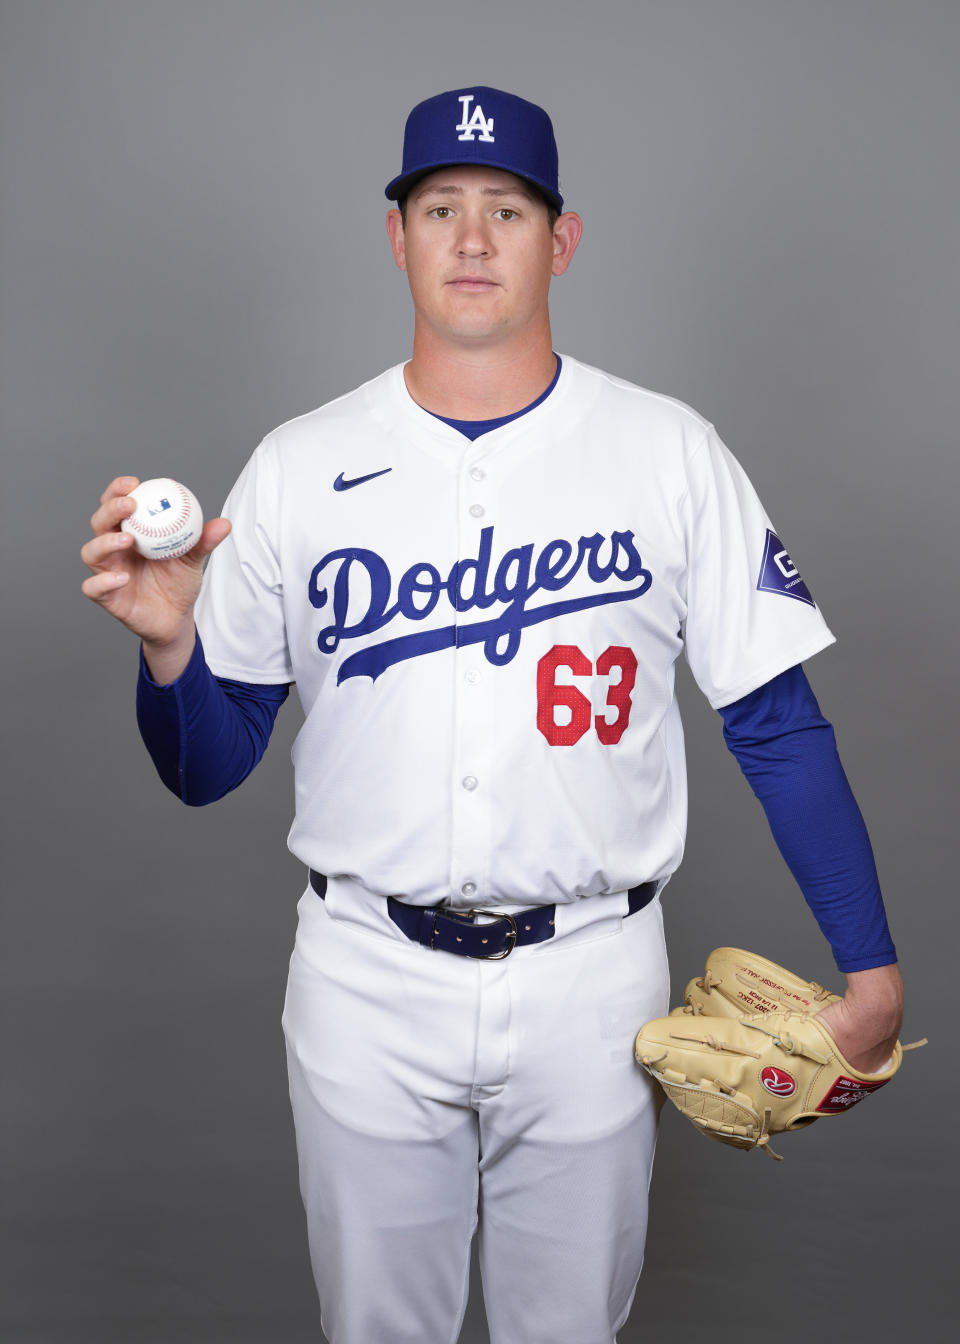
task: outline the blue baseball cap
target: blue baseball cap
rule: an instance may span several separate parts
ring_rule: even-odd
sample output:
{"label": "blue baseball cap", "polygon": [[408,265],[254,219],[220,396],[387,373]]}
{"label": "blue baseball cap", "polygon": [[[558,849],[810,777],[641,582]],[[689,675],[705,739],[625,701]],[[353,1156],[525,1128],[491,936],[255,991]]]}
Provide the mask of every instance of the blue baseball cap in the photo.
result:
{"label": "blue baseball cap", "polygon": [[536,185],[561,213],[564,207],[558,181],[558,154],[551,119],[541,107],[511,94],[482,85],[442,93],[416,105],[407,118],[404,132],[402,170],[384,189],[388,199],[401,200],[420,177],[447,165],[478,164],[512,173]]}

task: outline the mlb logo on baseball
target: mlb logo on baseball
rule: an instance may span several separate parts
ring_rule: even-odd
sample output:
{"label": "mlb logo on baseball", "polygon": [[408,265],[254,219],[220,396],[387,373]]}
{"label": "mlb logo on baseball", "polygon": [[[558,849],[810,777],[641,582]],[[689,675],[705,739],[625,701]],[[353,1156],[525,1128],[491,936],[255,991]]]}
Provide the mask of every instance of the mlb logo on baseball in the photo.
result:
{"label": "mlb logo on baseball", "polygon": [[132,534],[137,552],[148,560],[178,559],[192,549],[200,539],[203,526],[203,515],[198,500],[185,486],[169,478],[157,478],[141,482],[129,495],[137,506],[134,513],[121,521],[121,531]]}
{"label": "mlb logo on baseball", "polygon": [[469,111],[469,105],[475,99],[473,94],[458,95],[458,100],[462,105],[462,114],[461,121],[456,128],[460,133],[457,140],[464,141],[474,141],[475,137],[474,132],[479,130],[479,140],[486,142],[493,143],[495,139],[492,133],[494,125],[494,118],[485,118],[481,105],[477,104],[471,115]]}

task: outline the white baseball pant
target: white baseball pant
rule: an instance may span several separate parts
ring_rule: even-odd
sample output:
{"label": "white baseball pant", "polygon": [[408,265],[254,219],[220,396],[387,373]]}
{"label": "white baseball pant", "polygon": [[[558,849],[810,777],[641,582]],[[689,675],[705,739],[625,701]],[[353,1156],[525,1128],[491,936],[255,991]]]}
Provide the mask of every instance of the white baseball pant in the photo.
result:
{"label": "white baseball pant", "polygon": [[324,901],[309,886],[301,899],[283,1017],[302,1192],[322,1326],[331,1344],[456,1344],[466,1307],[471,1239],[479,1226],[479,1258],[491,1344],[611,1344],[629,1314],[642,1264],[659,1101],[650,1078],[633,1062],[632,1043],[639,1026],[668,1009],[669,983],[659,899],[625,919],[626,895],[588,898],[557,909],[554,938],[515,950],[503,960],[482,961],[431,950],[409,940],[389,918],[386,901],[345,880],[331,880]]}

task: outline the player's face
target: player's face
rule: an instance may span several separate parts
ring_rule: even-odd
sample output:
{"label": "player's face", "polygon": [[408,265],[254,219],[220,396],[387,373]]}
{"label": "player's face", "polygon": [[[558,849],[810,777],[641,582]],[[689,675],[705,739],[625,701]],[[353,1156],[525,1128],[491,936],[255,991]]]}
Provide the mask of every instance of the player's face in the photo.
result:
{"label": "player's face", "polygon": [[547,322],[547,301],[551,277],[566,270],[580,236],[580,219],[571,212],[560,217],[551,231],[546,205],[520,178],[503,171],[476,166],[457,166],[438,170],[417,183],[407,200],[405,225],[398,211],[389,211],[388,228],[397,265],[407,272],[417,320],[444,342],[494,345]]}

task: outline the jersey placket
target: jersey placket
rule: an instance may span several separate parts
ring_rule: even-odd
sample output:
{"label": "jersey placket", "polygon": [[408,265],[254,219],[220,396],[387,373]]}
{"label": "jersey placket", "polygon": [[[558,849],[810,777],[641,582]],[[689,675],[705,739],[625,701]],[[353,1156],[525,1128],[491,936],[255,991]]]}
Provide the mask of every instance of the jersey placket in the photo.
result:
{"label": "jersey placket", "polygon": [[[457,611],[457,643],[454,649],[452,815],[450,875],[450,903],[461,908],[489,905],[490,836],[491,816],[489,789],[492,783],[491,763],[495,759],[493,709],[493,670],[485,658],[482,643],[461,643],[462,632],[479,621],[489,619],[494,609],[472,605],[470,599],[485,576],[471,572],[462,580],[466,609]],[[494,525],[494,493],[481,439],[472,444],[461,462],[458,484],[457,555],[475,558],[480,552],[483,528]],[[486,575],[485,586],[489,591],[490,575]]]}

